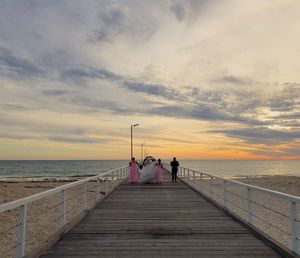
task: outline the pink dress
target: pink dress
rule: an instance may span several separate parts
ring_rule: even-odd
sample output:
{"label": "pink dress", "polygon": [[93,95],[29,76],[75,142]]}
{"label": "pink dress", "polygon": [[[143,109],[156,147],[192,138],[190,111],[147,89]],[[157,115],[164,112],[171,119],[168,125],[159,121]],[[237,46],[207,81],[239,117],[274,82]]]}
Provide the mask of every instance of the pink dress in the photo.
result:
{"label": "pink dress", "polygon": [[128,180],[130,183],[139,182],[138,166],[134,161],[134,163],[130,162],[130,167],[129,176]]}
{"label": "pink dress", "polygon": [[161,183],[162,182],[163,172],[163,165],[161,164],[157,164],[156,166],[155,175],[155,179],[157,183]]}

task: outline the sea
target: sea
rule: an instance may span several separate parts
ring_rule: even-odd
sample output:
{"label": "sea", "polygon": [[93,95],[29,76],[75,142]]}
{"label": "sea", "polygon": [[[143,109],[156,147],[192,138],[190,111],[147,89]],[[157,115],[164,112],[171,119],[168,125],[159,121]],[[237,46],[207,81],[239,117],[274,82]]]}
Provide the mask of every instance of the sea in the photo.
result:
{"label": "sea", "polygon": [[[14,178],[17,180],[21,180],[25,178],[40,178],[41,180],[45,179],[58,178],[87,177],[103,173],[119,167],[127,165],[129,161],[123,160],[25,160],[19,161],[0,161],[0,179]],[[213,175],[225,177],[244,176],[260,176],[287,175],[300,176],[300,160],[179,160],[180,166],[188,168]],[[170,162],[169,160],[165,160],[165,162]]]}

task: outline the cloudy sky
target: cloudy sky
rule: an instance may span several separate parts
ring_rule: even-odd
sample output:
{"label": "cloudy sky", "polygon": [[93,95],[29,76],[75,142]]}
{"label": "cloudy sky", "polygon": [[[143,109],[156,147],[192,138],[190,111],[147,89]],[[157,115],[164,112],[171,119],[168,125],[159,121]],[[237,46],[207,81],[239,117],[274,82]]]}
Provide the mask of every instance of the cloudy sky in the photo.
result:
{"label": "cloudy sky", "polygon": [[125,0],[121,1],[105,0],[1,0],[0,8],[0,159],[127,159],[130,155],[130,124],[140,123],[134,130],[134,154],[139,158],[141,143],[146,143],[146,153],[166,159],[175,155],[180,159],[231,159],[300,158],[300,0]]}

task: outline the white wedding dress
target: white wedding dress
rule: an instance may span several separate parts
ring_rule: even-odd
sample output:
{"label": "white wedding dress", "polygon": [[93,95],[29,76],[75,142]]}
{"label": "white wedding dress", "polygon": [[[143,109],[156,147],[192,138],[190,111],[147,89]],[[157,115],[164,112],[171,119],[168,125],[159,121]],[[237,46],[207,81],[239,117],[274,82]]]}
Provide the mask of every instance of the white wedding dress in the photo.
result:
{"label": "white wedding dress", "polygon": [[155,180],[155,162],[152,157],[151,159],[150,157],[144,161],[143,166],[140,172],[140,182],[145,182],[143,183],[150,182],[151,182]]}

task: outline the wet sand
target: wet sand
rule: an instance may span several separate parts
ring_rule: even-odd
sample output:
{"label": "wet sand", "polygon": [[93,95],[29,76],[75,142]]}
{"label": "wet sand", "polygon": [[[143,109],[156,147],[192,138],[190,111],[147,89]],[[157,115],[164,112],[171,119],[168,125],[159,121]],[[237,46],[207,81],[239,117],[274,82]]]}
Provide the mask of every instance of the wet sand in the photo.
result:
{"label": "wet sand", "polygon": [[283,176],[278,175],[274,176],[251,177],[235,179],[237,181],[241,181],[241,182],[261,187],[276,191],[282,192],[288,194],[298,196],[300,196],[300,177],[294,176]]}

